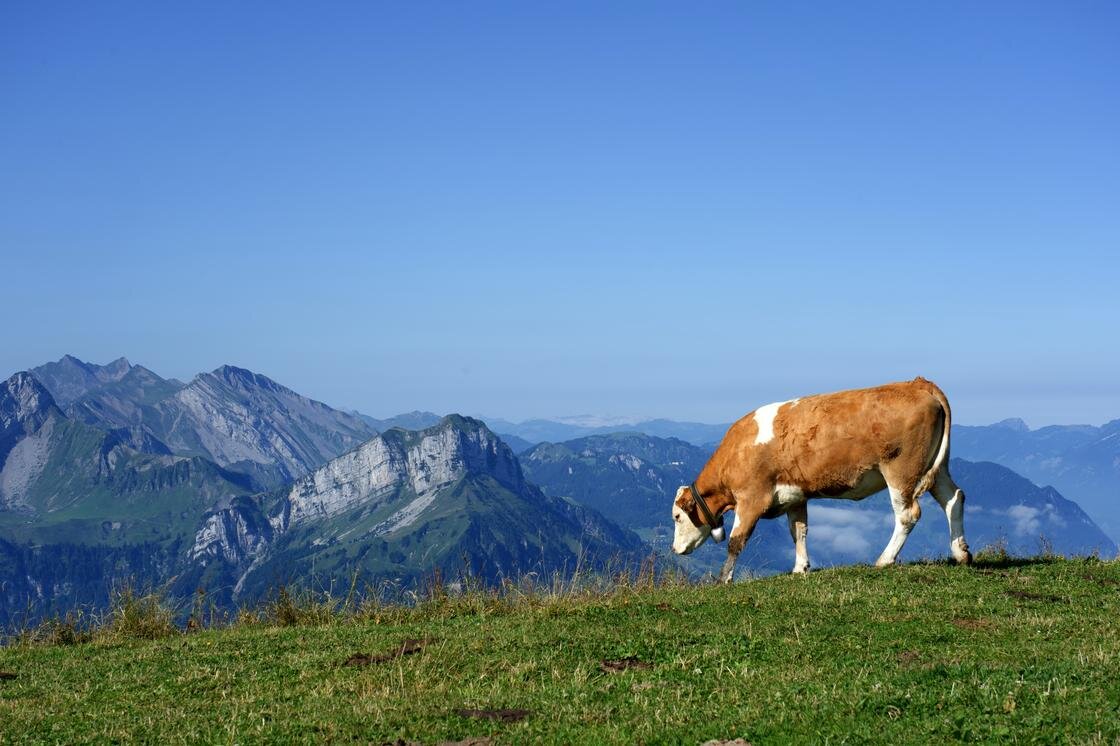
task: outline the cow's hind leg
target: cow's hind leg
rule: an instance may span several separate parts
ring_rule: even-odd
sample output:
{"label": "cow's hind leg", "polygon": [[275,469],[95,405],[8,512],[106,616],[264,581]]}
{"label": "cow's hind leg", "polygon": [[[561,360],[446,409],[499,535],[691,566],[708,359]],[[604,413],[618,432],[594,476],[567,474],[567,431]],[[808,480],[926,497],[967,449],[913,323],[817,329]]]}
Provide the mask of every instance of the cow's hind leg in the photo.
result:
{"label": "cow's hind leg", "polygon": [[795,545],[795,562],[792,573],[805,573],[809,571],[810,564],[807,549],[807,505],[803,503],[789,509],[787,516],[790,532]]}
{"label": "cow's hind leg", "polygon": [[720,574],[720,581],[724,583],[732,582],[734,567],[738,558],[761,516],[760,512],[753,512],[748,508],[738,504],[735,511],[735,518],[728,542],[728,555]]}
{"label": "cow's hind leg", "polygon": [[965,496],[950,476],[947,465],[943,464],[937,474],[931,491],[934,497],[944,510],[948,520],[950,536],[950,553],[959,564],[971,564],[972,557],[964,536],[963,523],[963,509]]}
{"label": "cow's hind leg", "polygon": [[895,526],[889,542],[876,562],[876,566],[881,567],[892,565],[896,560],[910,532],[920,517],[921,512],[916,495],[913,495],[913,488],[903,489],[898,488],[888,482],[891,503],[895,517]]}

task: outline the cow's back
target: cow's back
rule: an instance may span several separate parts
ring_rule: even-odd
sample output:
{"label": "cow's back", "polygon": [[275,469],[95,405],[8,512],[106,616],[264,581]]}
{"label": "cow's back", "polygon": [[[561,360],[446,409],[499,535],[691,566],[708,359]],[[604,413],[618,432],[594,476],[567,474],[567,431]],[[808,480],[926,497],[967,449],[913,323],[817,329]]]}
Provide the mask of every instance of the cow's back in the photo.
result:
{"label": "cow's back", "polygon": [[930,453],[932,439],[938,441],[948,413],[942,392],[925,378],[875,387],[810,396],[784,403],[773,413],[762,407],[736,422],[712,458],[719,461],[722,480],[731,490],[759,491],[775,484],[797,485],[808,494],[841,494],[874,467],[901,459],[923,464],[931,462],[936,453]]}

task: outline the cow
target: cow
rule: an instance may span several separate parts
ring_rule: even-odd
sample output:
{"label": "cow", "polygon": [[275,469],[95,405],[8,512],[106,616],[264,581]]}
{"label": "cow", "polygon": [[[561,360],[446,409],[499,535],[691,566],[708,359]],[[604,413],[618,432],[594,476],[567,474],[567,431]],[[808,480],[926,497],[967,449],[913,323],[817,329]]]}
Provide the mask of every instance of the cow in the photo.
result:
{"label": "cow", "polygon": [[734,566],[759,519],[786,515],[795,547],[794,574],[809,571],[807,547],[807,501],[818,498],[861,500],[887,487],[895,518],[893,534],[875,565],[892,566],[921,513],[917,498],[929,490],[948,518],[950,555],[960,564],[970,564],[972,559],[963,532],[964,495],[948,471],[951,412],[946,395],[933,383],[919,376],[912,381],[806,397],[759,407],[733,424],[694,482],[677,490],[671,513],[675,525],[672,549],[678,555],[688,555],[707,540],[724,541],[723,514],[733,509],[735,516],[720,580],[731,583]]}

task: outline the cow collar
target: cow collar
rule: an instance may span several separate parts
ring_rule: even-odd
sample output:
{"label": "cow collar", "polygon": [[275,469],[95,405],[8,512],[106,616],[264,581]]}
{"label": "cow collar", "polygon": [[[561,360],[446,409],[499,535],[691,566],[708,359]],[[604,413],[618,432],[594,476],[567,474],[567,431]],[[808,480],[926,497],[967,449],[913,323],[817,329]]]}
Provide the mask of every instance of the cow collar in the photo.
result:
{"label": "cow collar", "polygon": [[704,516],[706,521],[711,528],[711,537],[715,542],[720,543],[724,540],[725,534],[722,515],[717,519],[713,514],[705,501],[701,496],[696,486],[695,481],[688,486],[694,501],[698,506]]}

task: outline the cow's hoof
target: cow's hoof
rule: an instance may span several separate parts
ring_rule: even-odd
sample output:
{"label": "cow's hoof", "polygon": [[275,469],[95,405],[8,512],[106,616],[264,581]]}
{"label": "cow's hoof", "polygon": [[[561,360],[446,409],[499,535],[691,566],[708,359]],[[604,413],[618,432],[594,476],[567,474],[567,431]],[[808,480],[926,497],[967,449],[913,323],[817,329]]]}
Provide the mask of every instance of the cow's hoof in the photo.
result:
{"label": "cow's hoof", "polygon": [[803,565],[805,566],[796,567],[792,569],[792,574],[797,575],[808,574],[810,569],[809,565]]}
{"label": "cow's hoof", "polygon": [[973,559],[971,552],[967,551],[964,551],[962,556],[955,557],[956,563],[960,565],[967,566],[972,565]]}

